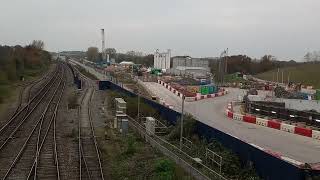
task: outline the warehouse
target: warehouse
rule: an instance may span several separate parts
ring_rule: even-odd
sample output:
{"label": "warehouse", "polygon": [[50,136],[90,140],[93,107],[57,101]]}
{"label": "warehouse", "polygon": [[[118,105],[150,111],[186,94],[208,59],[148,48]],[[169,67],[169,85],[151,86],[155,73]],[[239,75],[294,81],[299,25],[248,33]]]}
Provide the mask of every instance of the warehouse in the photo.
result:
{"label": "warehouse", "polygon": [[188,56],[176,56],[172,58],[172,68],[175,69],[180,66],[191,67],[201,67],[206,69],[209,70],[209,64],[208,60],[206,60],[199,58],[192,58]]}
{"label": "warehouse", "polygon": [[174,69],[173,68],[168,71],[171,75],[172,74],[180,76],[190,76],[194,78],[206,77],[206,76],[210,75],[210,73],[207,68],[201,67],[189,67],[183,66],[179,66]]}

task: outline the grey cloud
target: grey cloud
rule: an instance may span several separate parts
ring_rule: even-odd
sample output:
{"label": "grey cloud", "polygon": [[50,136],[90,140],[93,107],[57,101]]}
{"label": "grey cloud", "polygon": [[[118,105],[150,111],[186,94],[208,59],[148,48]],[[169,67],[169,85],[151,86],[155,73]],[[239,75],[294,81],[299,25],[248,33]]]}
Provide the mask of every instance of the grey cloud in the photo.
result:
{"label": "grey cloud", "polygon": [[152,53],[156,48],[163,49],[171,48],[174,55],[209,56],[218,56],[223,49],[228,47],[231,54],[245,54],[258,58],[266,54],[272,54],[283,60],[295,59],[300,60],[307,51],[319,50],[320,35],[319,37],[320,24],[317,22],[320,17],[320,0],[270,0],[266,1],[258,0],[228,0],[224,1],[208,0],[111,0],[31,0],[27,1],[15,0],[1,2],[0,10],[0,44],[25,44],[35,39],[40,39],[44,40],[48,49],[52,51],[69,50],[84,50],[89,46],[100,46],[100,28],[105,28],[107,33],[107,46],[116,48],[121,51],[138,50]]}

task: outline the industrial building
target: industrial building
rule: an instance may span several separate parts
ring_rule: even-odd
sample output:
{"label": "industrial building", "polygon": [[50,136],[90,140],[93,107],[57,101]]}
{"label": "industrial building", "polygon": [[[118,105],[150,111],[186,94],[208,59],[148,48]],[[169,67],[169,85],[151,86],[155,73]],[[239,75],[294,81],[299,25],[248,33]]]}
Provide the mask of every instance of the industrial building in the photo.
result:
{"label": "industrial building", "polygon": [[160,53],[158,49],[157,49],[154,55],[154,68],[159,69],[170,69],[171,50],[169,49],[165,52]]}
{"label": "industrial building", "polygon": [[172,68],[176,69],[176,68],[180,66],[191,67],[202,67],[209,70],[209,64],[208,60],[206,60],[199,58],[192,58],[188,56],[177,56],[172,58]]}
{"label": "industrial building", "polygon": [[206,77],[211,74],[210,73],[209,63],[208,60],[206,60],[199,58],[192,58],[188,56],[177,56],[172,58],[172,67],[168,72],[175,75],[186,76],[190,76],[196,78],[202,77]]}

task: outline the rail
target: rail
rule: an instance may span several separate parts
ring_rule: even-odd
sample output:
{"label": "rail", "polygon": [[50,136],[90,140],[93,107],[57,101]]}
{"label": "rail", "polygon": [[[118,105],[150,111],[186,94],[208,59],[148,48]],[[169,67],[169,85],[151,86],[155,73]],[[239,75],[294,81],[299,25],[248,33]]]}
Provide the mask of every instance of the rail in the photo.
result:
{"label": "rail", "polygon": [[[0,147],[0,151],[1,151],[11,138],[17,132],[21,126],[29,117],[34,111],[42,101],[46,95],[50,90],[51,86],[52,87],[54,83],[53,81],[48,88],[42,95],[39,100],[35,105],[23,118],[13,130],[5,139],[3,143]],[[6,129],[9,129],[9,123],[10,125],[13,121],[13,120],[1,128],[0,133],[1,134],[3,135],[3,131]]]}
{"label": "rail", "polygon": [[37,97],[41,95],[45,89],[46,88],[50,85],[49,89],[52,85],[53,84],[50,84],[54,78],[55,78],[57,73],[58,73],[58,68],[55,73],[50,79],[36,94],[32,99],[28,101],[27,105],[25,106],[20,110],[13,115],[5,124],[5,125],[2,126],[0,130],[0,136],[1,134],[4,130],[5,129],[19,116],[17,115],[19,115],[24,111],[29,109],[26,108],[29,108],[30,104],[34,102]]}
{"label": "rail", "polygon": [[[6,172],[3,178],[3,180],[7,178],[12,170],[16,165],[18,161],[21,157],[25,150],[31,138],[38,127],[39,125],[39,132],[41,131],[42,127],[41,128],[41,123],[43,123],[44,118],[48,111],[49,107],[52,103],[52,102],[58,91],[63,77],[62,75],[59,80],[60,80],[59,85],[54,91],[53,95],[51,96],[49,101],[46,106],[46,107],[43,111],[40,117],[37,121],[32,130],[29,134],[23,145],[20,149],[18,153],[14,158],[14,159],[9,168]],[[38,146],[37,144],[36,161],[39,154],[39,149],[40,149],[42,145]],[[50,127],[48,127],[47,132],[49,131]],[[45,138],[44,136],[43,141],[44,143]],[[37,138],[37,142],[39,139],[40,138]],[[43,95],[47,94],[48,90],[47,92]],[[59,99],[61,99],[60,97]],[[39,133],[38,135],[40,135]],[[35,174],[36,176],[36,173]]]}
{"label": "rail", "polygon": [[[90,135],[91,135],[90,139],[92,139],[94,145],[95,153],[97,157],[99,172],[99,176],[100,176],[102,180],[104,180],[104,175],[103,173],[99,146],[96,139],[94,127],[92,119],[91,104],[94,93],[95,92],[93,83],[91,82],[92,80],[88,78],[76,69],[77,73],[84,79],[87,81],[87,87],[82,98],[81,97],[81,102],[82,106],[85,103],[84,100],[89,94],[88,108],[88,112],[87,110],[90,129]],[[84,150],[82,147],[82,129],[81,120],[79,120],[79,125],[78,123],[79,135],[78,133],[79,139],[79,144],[78,146],[80,154],[79,155],[80,176],[80,180],[82,179],[82,173],[83,175],[82,168],[82,160],[85,167],[85,169],[89,179],[93,178],[90,172],[88,163],[84,154],[85,154]],[[89,144],[86,145],[89,146]]]}

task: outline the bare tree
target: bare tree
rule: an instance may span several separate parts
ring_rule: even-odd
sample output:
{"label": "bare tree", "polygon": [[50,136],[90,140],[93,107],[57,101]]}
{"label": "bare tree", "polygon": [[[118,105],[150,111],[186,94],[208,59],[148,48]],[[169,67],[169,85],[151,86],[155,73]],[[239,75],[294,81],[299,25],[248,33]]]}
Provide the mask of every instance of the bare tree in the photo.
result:
{"label": "bare tree", "polygon": [[97,47],[89,47],[86,54],[87,54],[87,57],[89,61],[96,62],[98,58],[99,54],[98,49]]}
{"label": "bare tree", "polygon": [[304,58],[306,62],[310,62],[312,58],[312,55],[309,51],[304,57]]}
{"label": "bare tree", "polygon": [[41,40],[33,40],[30,46],[37,49],[41,50],[44,49],[44,42]]}
{"label": "bare tree", "polygon": [[105,50],[106,54],[108,54],[111,58],[115,58],[116,56],[116,54],[117,52],[115,48],[108,48]]}
{"label": "bare tree", "polygon": [[307,53],[304,57],[304,58],[306,61],[307,62],[311,62],[320,61],[320,51],[315,51],[311,52],[307,52]]}

